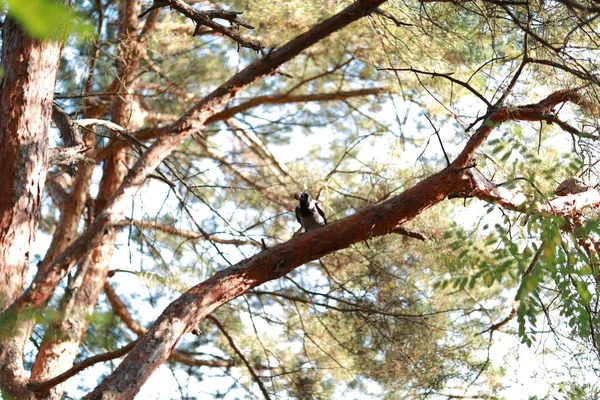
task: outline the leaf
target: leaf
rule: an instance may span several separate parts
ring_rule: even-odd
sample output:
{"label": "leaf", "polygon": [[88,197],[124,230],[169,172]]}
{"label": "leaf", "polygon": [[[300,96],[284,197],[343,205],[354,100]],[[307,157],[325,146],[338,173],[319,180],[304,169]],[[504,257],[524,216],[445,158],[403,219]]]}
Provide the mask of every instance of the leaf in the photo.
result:
{"label": "leaf", "polygon": [[577,291],[579,294],[584,304],[588,304],[591,300],[592,296],[588,289],[586,284],[584,282],[578,281],[576,285]]}
{"label": "leaf", "polygon": [[586,264],[582,266],[579,271],[579,275],[584,276],[590,275],[592,272],[592,271],[589,265]]}
{"label": "leaf", "polygon": [[486,127],[491,128],[493,128],[497,125],[489,118],[485,120],[483,125]]}
{"label": "leaf", "polygon": [[494,282],[494,278],[492,274],[490,273],[488,273],[483,276],[483,280],[487,287],[491,287],[492,286]]}
{"label": "leaf", "polygon": [[75,33],[81,37],[86,37],[91,36],[93,32],[93,28],[85,19],[63,4],[49,0],[0,0],[0,6],[4,7],[8,3],[8,13],[25,30],[33,37],[41,39],[66,40],[70,33]]}

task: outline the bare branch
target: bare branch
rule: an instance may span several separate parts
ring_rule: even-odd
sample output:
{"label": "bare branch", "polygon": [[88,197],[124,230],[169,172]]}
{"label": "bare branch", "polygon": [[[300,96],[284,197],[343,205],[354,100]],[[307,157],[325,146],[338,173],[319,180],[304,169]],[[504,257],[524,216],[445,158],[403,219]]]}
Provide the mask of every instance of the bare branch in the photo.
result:
{"label": "bare branch", "polygon": [[488,107],[492,107],[492,104],[481,94],[477,91],[469,84],[458,79],[452,77],[453,73],[440,73],[424,71],[416,69],[411,67],[412,68],[377,68],[378,70],[385,71],[397,71],[412,72],[416,74],[420,74],[432,76],[437,77],[441,77],[459,85],[463,87],[469,91],[485,103]]}
{"label": "bare branch", "polygon": [[49,380],[42,382],[32,382],[27,385],[29,389],[37,393],[42,393],[56,386],[72,377],[87,368],[101,362],[104,362],[119,358],[127,354],[137,343],[140,339],[137,339],[116,350],[96,355],[88,358],[76,364],[71,368],[57,376]]}
{"label": "bare branch", "polygon": [[238,245],[236,246],[249,245],[260,247],[260,243],[251,240],[241,239],[230,239],[217,236],[213,234],[205,235],[204,233],[178,229],[173,226],[156,223],[157,222],[125,219],[113,225],[121,227],[134,226],[140,229],[145,229],[158,230],[173,235],[192,240],[209,240],[216,243]]}
{"label": "bare branch", "polygon": [[102,126],[117,132],[123,133],[128,131],[119,125],[111,121],[99,119],[87,118],[89,119],[83,119],[75,120],[72,122],[82,127],[86,127],[95,125],[98,126]]}
{"label": "bare branch", "polygon": [[560,196],[547,202],[539,202],[532,205],[526,195],[519,191],[502,187],[488,180],[476,170],[473,170],[468,173],[472,178],[474,188],[468,192],[471,195],[485,201],[498,204],[506,209],[521,212],[535,212],[548,213],[553,215],[565,217],[579,212],[585,208],[589,207],[596,208],[600,207],[600,192],[594,189],[590,189],[584,192]]}
{"label": "bare branch", "polygon": [[218,121],[226,120],[237,114],[261,105],[274,104],[286,104],[310,102],[318,102],[342,100],[354,97],[360,97],[385,93],[389,89],[381,87],[382,88],[370,88],[335,92],[331,93],[318,93],[299,95],[293,95],[288,93],[272,95],[259,96],[233,107],[229,108],[217,113],[211,117],[207,119],[206,123],[209,124]]}
{"label": "bare branch", "polygon": [[[193,21],[196,25],[194,36],[199,32],[200,26],[206,26],[232,39],[241,46],[258,51],[262,50],[263,46],[256,41],[244,39],[237,31],[237,27],[242,26],[249,29],[254,29],[254,27],[246,21],[239,17],[240,12],[221,10],[199,11],[181,0],[155,0],[153,5],[141,14],[140,18],[152,11],[161,8],[169,6],[175,9]],[[215,19],[220,19],[228,21],[232,27],[227,27],[213,21]]]}
{"label": "bare branch", "polygon": [[391,21],[397,26],[413,26],[413,24],[407,23],[400,20],[395,16],[387,11],[383,10],[384,9],[377,8],[374,12],[374,13],[383,17]]}

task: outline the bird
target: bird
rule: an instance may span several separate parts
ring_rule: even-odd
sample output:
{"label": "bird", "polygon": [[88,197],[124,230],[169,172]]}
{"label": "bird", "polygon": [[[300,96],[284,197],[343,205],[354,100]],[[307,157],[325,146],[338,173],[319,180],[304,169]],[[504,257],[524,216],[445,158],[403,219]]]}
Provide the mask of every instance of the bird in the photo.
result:
{"label": "bird", "polygon": [[312,199],[310,195],[306,192],[298,192],[294,194],[294,199],[299,200],[299,204],[295,210],[296,219],[302,226],[306,232],[319,228],[327,224],[327,220],[323,211],[318,201]]}

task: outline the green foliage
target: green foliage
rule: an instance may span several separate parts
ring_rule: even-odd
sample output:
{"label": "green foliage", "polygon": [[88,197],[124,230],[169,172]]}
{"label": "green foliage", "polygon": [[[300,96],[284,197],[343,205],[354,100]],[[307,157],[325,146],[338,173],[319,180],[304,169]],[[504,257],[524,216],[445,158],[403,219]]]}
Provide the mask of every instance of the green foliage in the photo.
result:
{"label": "green foliage", "polygon": [[39,39],[66,40],[69,35],[73,33],[82,38],[91,36],[93,32],[93,28],[90,23],[71,8],[55,0],[30,0],[26,1],[18,0],[0,0],[0,9],[8,7],[8,14],[13,18],[32,36]]}

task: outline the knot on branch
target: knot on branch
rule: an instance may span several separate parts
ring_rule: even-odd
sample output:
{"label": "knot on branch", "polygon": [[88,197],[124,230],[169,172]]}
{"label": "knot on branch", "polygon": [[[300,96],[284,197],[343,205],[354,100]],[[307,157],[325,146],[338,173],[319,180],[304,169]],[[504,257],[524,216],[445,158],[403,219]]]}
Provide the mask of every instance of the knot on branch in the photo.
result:
{"label": "knot on branch", "polygon": [[52,111],[52,120],[58,129],[61,137],[63,141],[64,147],[50,148],[48,152],[48,164],[51,165],[61,164],[66,165],[71,165],[82,161],[94,163],[94,160],[85,156],[87,149],[79,133],[77,123],[59,106],[53,102]]}

